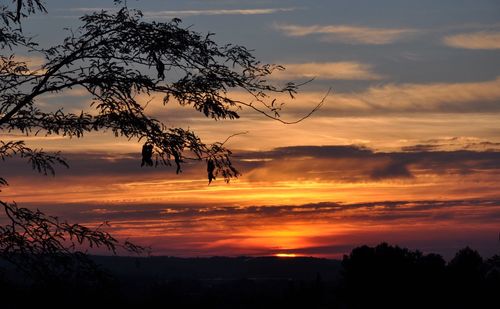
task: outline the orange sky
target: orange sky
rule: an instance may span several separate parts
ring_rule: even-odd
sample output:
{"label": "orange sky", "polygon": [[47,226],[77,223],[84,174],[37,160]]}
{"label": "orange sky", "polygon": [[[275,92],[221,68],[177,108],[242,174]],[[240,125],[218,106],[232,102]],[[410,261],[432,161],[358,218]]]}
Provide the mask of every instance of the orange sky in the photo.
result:
{"label": "orange sky", "polygon": [[[1,162],[0,175],[9,181],[10,186],[1,190],[0,199],[94,226],[109,220],[114,236],[152,246],[153,254],[183,256],[296,254],[338,258],[356,246],[385,241],[447,256],[468,245],[487,256],[499,252],[500,214],[500,44],[499,4],[481,0],[456,5],[450,1],[419,2],[411,1],[365,1],[364,6],[352,6],[352,1],[280,1],[281,8],[275,7],[276,1],[260,1],[256,4],[239,1],[136,1],[127,5],[143,9],[146,20],[158,19],[162,21],[178,13],[185,19],[183,24],[203,33],[215,31],[217,42],[232,42],[248,46],[263,63],[280,63],[289,69],[272,76],[271,82],[281,84],[289,80],[302,81],[316,78],[301,89],[296,100],[280,95],[277,102],[286,102],[281,118],[288,121],[299,119],[316,106],[332,88],[320,110],[299,124],[285,125],[247,109],[241,110],[241,119],[214,121],[188,107],[182,107],[172,101],[163,107],[161,95],[137,96],[138,101],[149,104],[145,111],[170,126],[193,130],[207,143],[222,141],[235,133],[226,146],[234,151],[234,163],[243,175],[227,184],[221,178],[208,186],[205,165],[189,162],[178,176],[173,168],[140,168],[141,143],[114,137],[110,132],[91,132],[81,139],[70,139],[59,136],[25,136],[14,132],[0,131],[0,141],[24,140],[29,147],[62,152],[71,168],[58,167],[56,177],[35,174],[27,163],[16,158]],[[79,7],[77,2],[54,0],[47,4],[49,13],[30,17],[23,26],[27,33],[38,33],[43,47],[63,38],[63,27],[78,24],[76,16],[104,5],[102,1],[89,0],[85,7]],[[92,111],[91,99],[83,89],[73,89],[37,98],[36,104],[44,111],[53,111],[63,107],[66,112]],[[28,61],[30,70],[36,70],[45,60],[31,53],[16,58]],[[248,100],[242,92],[233,91],[231,97]]]}
{"label": "orange sky", "polygon": [[106,220],[111,222],[111,232],[123,239],[132,239],[142,244],[152,245],[154,254],[190,256],[291,253],[317,256],[338,257],[357,244],[387,241],[447,253],[472,242],[490,254],[494,248],[499,225],[500,197],[497,187],[500,153],[472,151],[396,152],[374,152],[368,149],[351,146],[289,147],[267,151],[238,151],[237,166],[241,167],[244,176],[227,184],[219,180],[209,186],[201,165],[187,165],[181,175],[175,175],[172,169],[161,168],[153,169],[139,168],[139,154],[94,153],[67,155],[72,165],[69,170],[60,169],[56,177],[32,175],[30,169],[17,162],[9,178],[11,186],[2,193],[5,199],[40,208],[73,220],[91,225],[97,225]]}

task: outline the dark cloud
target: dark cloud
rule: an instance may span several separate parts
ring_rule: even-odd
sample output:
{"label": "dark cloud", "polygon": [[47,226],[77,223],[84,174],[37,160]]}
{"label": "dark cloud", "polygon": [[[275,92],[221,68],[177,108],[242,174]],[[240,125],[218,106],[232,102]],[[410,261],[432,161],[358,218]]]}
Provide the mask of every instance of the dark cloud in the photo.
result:
{"label": "dark cloud", "polygon": [[485,140],[481,140],[476,138],[464,137],[456,136],[456,137],[436,139],[430,139],[422,141],[421,140],[421,144],[414,145],[403,147],[402,148],[403,151],[413,152],[428,151],[455,151],[459,150],[482,151],[500,151],[500,143]]}
{"label": "dark cloud", "polygon": [[[493,220],[500,219],[500,213],[493,217],[491,212],[482,213],[481,211],[486,210],[498,211],[500,207],[500,199],[466,199],[462,200],[431,200],[409,201],[387,201],[356,203],[321,202],[298,205],[287,205],[269,206],[265,205],[241,207],[229,205],[195,204],[98,204],[90,203],[68,204],[34,204],[26,203],[22,205],[31,208],[39,208],[52,214],[73,220],[85,222],[119,221],[123,223],[132,223],[140,226],[150,220],[163,220],[174,224],[183,226],[194,222],[198,219],[202,220],[222,217],[235,218],[239,216],[266,218],[316,218],[324,215],[349,213],[349,218],[370,219],[380,221],[422,217],[447,219],[449,215],[444,213],[438,213],[434,211],[460,208],[475,207],[478,216],[489,216]],[[358,213],[352,212],[360,209]]]}
{"label": "dark cloud", "polygon": [[373,155],[373,151],[367,147],[355,145],[332,145],[328,146],[298,146],[282,147],[276,148],[270,151],[266,151],[257,153],[244,153],[243,156],[249,156],[254,155],[258,157],[269,158],[290,158],[303,157],[326,158],[362,157],[367,157]]}
{"label": "dark cloud", "polygon": [[[255,153],[244,153],[243,156],[255,158],[265,158],[269,160],[264,164],[271,168],[274,163],[283,160],[293,161],[298,160],[310,160],[311,164],[305,164],[301,167],[303,172],[321,172],[327,170],[331,170],[335,172],[332,177],[338,177],[344,175],[351,175],[350,181],[357,179],[362,181],[367,179],[378,180],[397,178],[411,178],[415,176],[413,170],[424,170],[437,174],[457,173],[462,174],[474,173],[479,170],[493,170],[500,169],[500,151],[477,151],[465,150],[443,151],[428,151],[434,148],[434,145],[420,145],[410,146],[400,152],[377,152],[366,147],[351,145],[353,146],[298,146],[278,148],[271,151]],[[314,162],[319,159],[323,160],[321,164]]]}
{"label": "dark cloud", "polygon": [[[500,169],[500,151],[478,151],[466,150],[440,151],[428,151],[434,148],[433,144],[420,144],[413,146],[409,146],[398,152],[378,152],[362,146],[351,145],[347,146],[298,146],[277,148],[269,151],[235,151],[234,163],[244,174],[252,176],[253,171],[266,170],[268,175],[249,177],[250,180],[267,180],[262,178],[268,176],[294,178],[320,177],[320,179],[353,182],[370,180],[375,181],[389,179],[410,179],[418,176],[414,173],[423,170],[427,173],[442,174],[456,174],[463,175]],[[154,179],[164,179],[170,177],[178,179],[203,179],[205,169],[202,162],[186,162],[181,175],[175,175],[175,169],[170,166],[161,166],[157,168],[140,168],[140,154],[69,153],[64,155],[70,165],[69,169],[62,167],[57,168],[56,182],[66,182],[68,177],[79,177],[87,182],[94,178],[97,182],[116,177],[123,177],[130,181],[144,181]],[[2,163],[2,177],[8,178],[37,179],[27,162],[15,157]],[[497,143],[483,142],[484,146]]]}
{"label": "dark cloud", "polygon": [[375,180],[387,179],[398,178],[413,178],[413,174],[409,170],[407,164],[409,163],[402,161],[403,162],[395,161],[377,169],[374,169],[370,175],[371,178]]}
{"label": "dark cloud", "polygon": [[430,144],[418,144],[416,145],[407,146],[400,148],[405,152],[425,152],[437,150],[439,147],[438,145]]}
{"label": "dark cloud", "polygon": [[[160,173],[164,175],[170,173],[175,174],[175,168],[171,166],[166,166],[162,165],[155,168],[141,167],[141,157],[140,153],[119,154],[113,153],[62,153],[62,155],[69,165],[68,169],[61,165],[55,165],[57,177],[75,176],[80,177],[92,176],[97,178],[101,176],[134,176],[145,175],[154,176]],[[34,173],[28,161],[16,157],[7,159],[2,165],[2,174],[8,177],[26,177],[33,176]],[[193,163],[187,162],[184,167],[188,170]]]}
{"label": "dark cloud", "polygon": [[464,149],[468,149],[466,150],[473,149],[481,149],[481,148],[488,151],[495,151],[499,150],[500,146],[500,143],[495,142],[483,141],[482,142],[472,143],[471,143],[464,145]]}

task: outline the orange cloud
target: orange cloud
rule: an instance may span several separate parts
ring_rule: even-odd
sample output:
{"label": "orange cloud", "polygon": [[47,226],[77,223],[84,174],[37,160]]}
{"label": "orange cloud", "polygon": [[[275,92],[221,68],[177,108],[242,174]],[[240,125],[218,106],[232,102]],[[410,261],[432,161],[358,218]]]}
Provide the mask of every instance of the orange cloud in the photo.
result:
{"label": "orange cloud", "polygon": [[35,56],[30,56],[16,55],[13,59],[13,61],[25,63],[26,67],[27,67],[28,71],[22,74],[42,74],[46,71],[43,69],[41,69],[42,65],[45,64],[45,60],[43,57]]}
{"label": "orange cloud", "polygon": [[397,41],[405,39],[419,32],[419,30],[402,28],[375,28],[359,26],[343,25],[325,25],[327,26],[317,25],[308,26],[285,24],[279,24],[274,27],[287,35],[294,37],[299,37],[311,35],[320,35],[320,38],[325,41],[336,41],[353,44],[383,45],[393,43]]}
{"label": "orange cloud", "polygon": [[493,50],[500,49],[500,32],[486,31],[480,31],[482,32],[465,33],[447,36],[443,40],[444,44],[451,47],[457,48],[470,49],[489,50]]}
{"label": "orange cloud", "polygon": [[272,75],[272,78],[281,79],[307,78],[311,78],[335,80],[379,80],[383,78],[383,76],[373,72],[371,65],[353,61],[344,61],[346,62],[304,63],[293,63],[283,64],[286,70],[277,72]]}
{"label": "orange cloud", "polygon": [[[497,103],[500,98],[500,77],[493,80],[473,82],[408,83],[398,84],[392,83],[371,86],[364,90],[353,92],[333,92],[325,100],[325,104],[313,117],[343,116],[350,115],[383,115],[388,112],[397,113],[415,112],[426,113],[475,113],[500,111],[500,107]],[[307,77],[312,76],[313,68],[319,70],[318,77],[332,78],[336,75],[335,67],[339,68],[339,78],[371,78],[382,77],[370,71],[365,66],[354,63],[329,64],[324,66],[324,71],[320,70],[321,63],[291,65],[290,69],[281,73],[285,75],[287,71],[292,75]],[[287,94],[276,94],[277,103],[285,103],[282,113],[284,120],[290,120],[297,119],[306,114],[322,99],[326,92],[327,91],[304,91],[298,94],[295,99],[291,99]],[[161,102],[161,97],[156,97],[149,103],[148,111],[156,114],[165,119],[187,119],[184,117],[198,118],[197,123],[204,123],[199,114],[187,108],[181,108],[174,102],[164,107]],[[222,123],[233,123],[236,127],[240,122],[262,120],[262,115],[258,114],[247,108],[242,108],[242,118],[236,121]],[[232,98],[249,103],[255,101],[247,94],[236,91],[229,94]],[[255,106],[259,108],[259,102],[254,102]],[[265,119],[271,125],[277,124]],[[151,98],[143,98],[145,102]],[[284,75],[278,74],[279,79]],[[211,120],[206,121],[213,124]]]}
{"label": "orange cloud", "polygon": [[487,110],[498,110],[498,106],[497,101],[500,100],[500,77],[494,80],[482,82],[448,83],[410,84],[391,84],[379,86],[373,86],[362,92],[356,93],[338,93],[332,98],[335,103],[329,106],[340,110],[365,112],[372,111],[397,111],[402,112],[406,111],[421,112],[477,112]]}
{"label": "orange cloud", "polygon": [[236,152],[235,165],[243,172],[243,176],[229,185],[220,181],[208,186],[203,164],[186,164],[181,175],[176,175],[172,168],[145,169],[140,167],[139,155],[89,154],[67,156],[71,169],[59,169],[56,178],[35,175],[24,162],[13,160],[1,175],[9,180],[13,187],[6,188],[3,194],[7,199],[21,202],[112,203],[208,203],[213,205],[228,204],[251,205],[257,203],[269,205],[319,202],[331,200],[353,202],[394,199],[432,198],[435,194],[463,198],[474,198],[478,196],[495,196],[497,189],[497,174],[500,169],[498,152],[491,151],[481,152],[466,151],[428,152],[415,150],[403,152],[374,152],[368,149],[349,146],[304,146],[280,148],[263,152]]}

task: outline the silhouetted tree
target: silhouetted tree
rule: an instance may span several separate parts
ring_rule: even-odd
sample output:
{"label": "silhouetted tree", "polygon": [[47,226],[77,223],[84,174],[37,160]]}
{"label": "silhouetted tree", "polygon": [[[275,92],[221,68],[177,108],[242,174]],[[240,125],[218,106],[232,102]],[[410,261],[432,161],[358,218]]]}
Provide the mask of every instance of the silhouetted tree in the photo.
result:
{"label": "silhouetted tree", "polygon": [[482,300],[481,294],[484,287],[484,274],[483,259],[477,251],[467,247],[458,251],[453,259],[449,263],[447,268],[448,272],[448,285],[450,289],[450,295],[453,302],[455,302],[458,307],[476,307]]}
{"label": "silhouetted tree", "polygon": [[486,290],[486,294],[491,298],[496,300],[496,304],[500,306],[500,301],[496,296],[500,290],[500,255],[496,255],[486,261],[485,278]]}
{"label": "silhouetted tree", "polygon": [[480,274],[482,265],[483,264],[483,260],[479,253],[475,250],[474,250],[469,247],[465,247],[467,248],[462,249],[457,252],[455,256],[450,262],[448,266],[450,270],[459,273],[463,275],[467,275],[468,277],[473,276],[477,276]]}
{"label": "silhouetted tree", "polygon": [[[173,100],[183,106],[191,106],[205,116],[216,120],[239,118],[239,110],[244,107],[252,109],[270,118],[284,122],[279,118],[282,104],[272,97],[272,93],[288,93],[292,99],[299,86],[291,82],[279,87],[265,81],[274,70],[282,70],[282,66],[259,63],[246,47],[229,44],[220,46],[212,40],[212,34],[204,35],[182,27],[179,18],[168,22],[146,22],[140,11],[122,7],[115,12],[101,11],[80,17],[82,25],[70,33],[61,44],[46,49],[22,32],[21,23],[23,18],[38,11],[46,12],[41,0],[16,0],[12,9],[8,4],[0,7],[0,132],[18,132],[28,135],[57,135],[79,138],[92,131],[111,131],[116,135],[143,142],[142,165],[175,165],[177,173],[181,172],[182,164],[189,160],[205,161],[207,165],[207,177],[210,182],[220,175],[227,181],[240,174],[231,162],[231,151],[224,147],[224,142],[205,144],[192,130],[170,127],[145,112],[146,104],[137,101],[138,95],[162,95],[164,106]],[[35,267],[48,256],[66,255],[76,256],[78,245],[88,244],[113,249],[119,244],[113,237],[100,231],[93,231],[79,225],[71,225],[37,211],[32,211],[7,202],[1,202],[10,223],[0,229],[0,255],[23,267]],[[38,149],[30,149],[23,140],[0,140],[0,158],[4,160],[16,155],[28,160],[35,170],[44,174],[54,174],[54,164],[68,165],[59,153],[50,154]],[[84,89],[93,98],[88,110],[74,113],[64,111],[62,106],[54,111],[44,110],[37,100],[41,95],[54,94],[73,88]],[[21,51],[44,57],[45,63],[35,70],[14,54]],[[238,89],[252,96],[251,102],[241,101],[228,95],[231,89]],[[36,256],[35,260],[24,263],[25,254]],[[73,241],[69,248],[63,245],[68,239]],[[0,185],[7,185],[6,179],[0,177]],[[129,249],[131,244],[122,244]]]}
{"label": "silhouetted tree", "polygon": [[349,308],[364,308],[368,307],[385,308],[427,308],[436,307],[435,288],[443,287],[442,277],[436,282],[440,274],[444,273],[445,262],[440,255],[424,255],[418,251],[413,251],[383,243],[375,247],[364,246],[353,249],[349,256],[344,256],[342,263],[343,268],[342,277],[341,296]]}

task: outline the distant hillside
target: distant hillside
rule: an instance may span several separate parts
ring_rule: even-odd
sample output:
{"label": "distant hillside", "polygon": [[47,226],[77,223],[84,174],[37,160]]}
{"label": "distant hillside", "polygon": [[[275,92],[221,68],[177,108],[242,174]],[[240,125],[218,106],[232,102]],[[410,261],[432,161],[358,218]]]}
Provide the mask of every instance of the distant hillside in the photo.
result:
{"label": "distant hillside", "polygon": [[126,279],[155,280],[153,281],[187,279],[216,280],[254,279],[259,280],[281,280],[285,279],[296,280],[316,280],[318,277],[327,281],[336,281],[339,277],[340,261],[336,260],[314,258],[310,257],[283,258],[273,257],[221,257],[199,258],[155,257],[129,257],[107,256],[94,256],[93,259],[104,268],[109,270],[112,274],[119,278]]}

